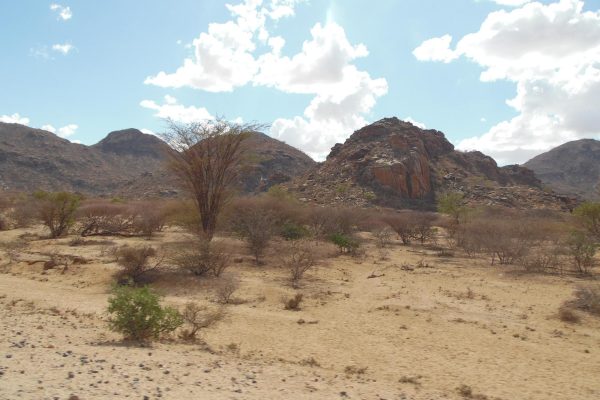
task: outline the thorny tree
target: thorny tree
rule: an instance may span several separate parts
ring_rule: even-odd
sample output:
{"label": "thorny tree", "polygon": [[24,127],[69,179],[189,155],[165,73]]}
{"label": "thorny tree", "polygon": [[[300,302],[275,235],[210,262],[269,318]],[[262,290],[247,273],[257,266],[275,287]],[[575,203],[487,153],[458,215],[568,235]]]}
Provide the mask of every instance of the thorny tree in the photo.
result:
{"label": "thorny tree", "polygon": [[265,126],[257,124],[240,124],[227,121],[222,119],[180,124],[168,119],[169,130],[161,135],[164,140],[171,145],[175,152],[170,153],[169,169],[181,180],[192,196],[200,216],[202,232],[207,240],[211,240],[215,230],[218,216],[230,194],[229,190],[236,178],[242,150],[241,143],[251,134]]}

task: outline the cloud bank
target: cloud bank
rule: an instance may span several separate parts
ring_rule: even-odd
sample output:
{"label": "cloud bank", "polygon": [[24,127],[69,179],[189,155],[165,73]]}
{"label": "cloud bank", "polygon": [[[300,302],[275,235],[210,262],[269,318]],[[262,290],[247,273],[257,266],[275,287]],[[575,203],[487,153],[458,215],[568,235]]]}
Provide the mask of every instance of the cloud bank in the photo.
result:
{"label": "cloud bank", "polygon": [[[187,87],[212,92],[232,92],[237,88],[249,85],[273,88],[284,93],[307,94],[314,96],[301,115],[290,118],[278,118],[272,124],[270,134],[275,137],[303,150],[316,159],[323,159],[335,143],[344,140],[350,133],[368,123],[366,118],[376,103],[378,97],[385,95],[388,89],[387,81],[382,78],[373,79],[368,72],[359,69],[353,61],[368,56],[368,49],[362,44],[350,43],[343,28],[334,22],[324,24],[316,23],[311,30],[309,39],[305,40],[300,51],[290,56],[284,54],[285,38],[271,34],[270,26],[283,18],[294,16],[295,7],[300,0],[246,0],[238,5],[227,5],[233,19],[223,23],[210,23],[207,32],[202,33],[192,43],[194,54],[183,61],[183,65],[170,73],[162,71],[146,79],[144,83],[165,88],[176,88]],[[175,115],[185,107],[178,104],[167,104],[159,105],[150,100],[143,100],[141,106],[157,111],[156,116]],[[180,117],[211,115],[206,109],[189,107]]]}
{"label": "cloud bank", "polygon": [[450,62],[460,57],[465,57],[483,68],[480,78],[482,82],[507,81],[516,83],[516,96],[506,102],[519,114],[512,119],[498,123],[481,136],[465,139],[458,144],[458,148],[465,150],[477,149],[492,155],[501,163],[523,162],[540,153],[567,141],[600,136],[600,115],[597,111],[597,106],[600,102],[600,12],[583,11],[584,2],[576,0],[562,0],[549,4],[543,4],[539,2],[495,1],[503,4],[515,6],[526,3],[518,8],[493,12],[486,17],[478,31],[464,36],[452,47],[452,37],[448,35],[424,41],[413,53],[417,59],[425,61]]}

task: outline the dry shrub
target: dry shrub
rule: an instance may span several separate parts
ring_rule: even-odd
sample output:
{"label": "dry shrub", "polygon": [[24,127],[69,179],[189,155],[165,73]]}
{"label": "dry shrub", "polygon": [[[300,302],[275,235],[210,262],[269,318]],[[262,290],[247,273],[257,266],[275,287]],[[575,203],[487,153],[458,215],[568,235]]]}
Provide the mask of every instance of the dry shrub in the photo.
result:
{"label": "dry shrub", "polygon": [[568,254],[575,269],[578,273],[586,275],[589,274],[596,263],[595,256],[597,249],[597,244],[594,239],[584,232],[574,231],[570,235],[567,241]]}
{"label": "dry shrub", "polygon": [[235,275],[229,275],[223,277],[215,283],[215,291],[216,297],[218,302],[222,304],[231,304],[234,300],[233,296],[235,292],[239,289],[240,279]]}
{"label": "dry shrub", "polygon": [[150,237],[156,232],[162,231],[166,223],[167,217],[166,210],[159,204],[155,202],[139,202],[128,204],[104,201],[104,200],[87,201],[79,210],[77,216],[79,224],[79,231],[82,236],[99,236],[106,235],[129,236],[140,235]]}
{"label": "dry shrub", "polygon": [[34,193],[34,203],[36,216],[50,231],[50,238],[57,238],[67,233],[68,229],[72,226],[75,221],[75,215],[82,198],[78,195],[66,192],[45,192],[41,191]]}
{"label": "dry shrub", "polygon": [[478,215],[474,216],[467,222],[458,227],[455,233],[457,247],[461,248],[470,256],[477,254],[486,254],[490,256],[492,266],[497,260],[500,265],[519,263],[528,271],[545,270],[552,268],[558,268],[561,250],[560,241],[564,233],[557,222],[532,217],[514,210],[482,209]]}
{"label": "dry shrub", "polygon": [[210,327],[223,319],[226,315],[225,311],[222,307],[211,309],[193,302],[188,302],[185,307],[181,315],[185,324],[189,325],[189,329],[184,329],[181,334],[182,339],[193,341],[195,340],[197,335],[200,330]]}
{"label": "dry shrub", "polygon": [[157,260],[154,264],[150,262],[152,258],[156,256],[157,252],[153,247],[149,246],[137,247],[124,246],[117,249],[115,253],[117,264],[123,268],[120,274],[119,282],[124,283],[130,281],[136,284],[142,283],[146,275],[151,271],[156,270],[160,266],[162,259]]}
{"label": "dry shrub", "polygon": [[437,218],[437,217],[434,213],[410,211],[401,212],[393,214],[389,214],[383,217],[383,221],[389,225],[391,229],[395,231],[398,236],[404,244],[410,244],[412,240],[417,240],[422,244],[434,238],[436,232],[433,226]]}
{"label": "dry shrub", "polygon": [[284,267],[288,269],[290,273],[290,279],[293,287],[298,287],[300,281],[308,270],[312,268],[317,264],[314,256],[314,252],[311,246],[306,242],[297,242],[291,244],[288,248],[282,262],[283,262]]}
{"label": "dry shrub", "polygon": [[261,259],[272,238],[276,232],[278,216],[271,208],[272,202],[263,198],[242,198],[235,201],[230,217],[231,229],[244,240],[245,240],[248,248],[254,257],[256,264],[260,264]]}
{"label": "dry shrub", "polygon": [[559,308],[558,312],[558,316],[561,321],[571,323],[579,323],[580,321],[580,317],[569,307],[565,305],[564,305]]}
{"label": "dry shrub", "polygon": [[582,286],[575,289],[574,294],[574,299],[567,302],[564,304],[567,306],[587,312],[595,315],[600,316],[600,286],[596,285],[597,286]]}
{"label": "dry shrub", "polygon": [[284,308],[286,310],[298,311],[301,309],[300,305],[303,299],[303,295],[300,293],[296,293],[293,297],[289,298],[283,298]]}
{"label": "dry shrub", "polygon": [[162,232],[166,224],[167,218],[167,210],[162,207],[162,205],[156,202],[151,202],[147,201],[145,202],[138,202],[132,205],[133,210],[132,214],[135,215],[134,222],[134,230],[138,233],[149,238],[158,232]]}
{"label": "dry shrub", "polygon": [[177,253],[171,257],[171,261],[180,268],[188,271],[197,276],[202,276],[210,273],[216,277],[220,276],[225,270],[229,266],[230,258],[226,251],[220,244],[211,242],[207,240],[199,240],[186,243],[174,252]]}

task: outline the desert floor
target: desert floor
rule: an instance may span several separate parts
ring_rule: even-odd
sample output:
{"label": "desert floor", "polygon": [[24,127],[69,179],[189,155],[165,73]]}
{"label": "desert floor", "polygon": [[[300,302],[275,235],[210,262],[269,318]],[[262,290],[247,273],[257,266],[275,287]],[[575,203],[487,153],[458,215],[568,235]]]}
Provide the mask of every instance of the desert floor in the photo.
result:
{"label": "desert floor", "polygon": [[[299,289],[305,298],[300,311],[284,311],[281,298],[295,293],[278,258],[280,243],[271,247],[265,266],[254,266],[242,243],[227,238],[234,257],[243,257],[227,271],[238,274],[242,283],[236,295],[241,304],[227,306],[226,319],[200,333],[204,343],[187,344],[174,336],[146,347],[121,342],[120,336],[108,330],[105,309],[117,266],[107,254],[108,242],[159,245],[182,240],[183,233],[170,230],[151,239],[92,238],[96,243],[69,247],[72,237],[52,241],[35,237],[43,231],[31,229],[0,232],[0,389],[0,399],[156,399],[462,399],[457,387],[468,384],[475,399],[600,399],[600,319],[582,313],[580,324],[566,324],[555,315],[561,303],[570,298],[575,285],[585,282],[575,277],[524,275],[506,267],[490,266],[487,259],[469,259],[459,254],[443,258],[427,247],[393,244],[384,254],[369,241],[365,258],[326,257],[316,269],[308,272]],[[168,269],[158,274],[151,286],[166,296],[164,302],[181,307],[190,300],[214,306],[213,278],[198,278]],[[43,271],[43,264],[51,254],[78,256],[86,262]],[[324,255],[335,255],[335,249],[323,244],[318,249]]]}

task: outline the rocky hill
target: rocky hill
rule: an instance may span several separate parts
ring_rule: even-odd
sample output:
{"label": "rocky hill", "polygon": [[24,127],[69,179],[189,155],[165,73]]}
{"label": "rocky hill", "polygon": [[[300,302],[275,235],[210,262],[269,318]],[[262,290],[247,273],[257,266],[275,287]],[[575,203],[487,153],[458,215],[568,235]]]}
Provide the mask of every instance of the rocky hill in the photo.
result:
{"label": "rocky hill", "polygon": [[[143,133],[136,129],[127,129],[109,133],[104,139],[92,146],[72,143],[49,132],[17,124],[0,123],[0,188],[19,191],[48,190],[65,190],[100,196],[150,197],[159,196],[177,196],[178,185],[165,169],[165,163],[171,148],[157,137]],[[260,133],[254,133],[244,144],[244,166],[239,181],[241,191],[252,192],[265,190],[274,184],[287,181],[313,167],[316,163],[305,154],[294,148]]]}
{"label": "rocky hill", "polygon": [[524,166],[534,171],[543,183],[558,192],[576,194],[585,199],[594,200],[600,199],[600,141],[592,139],[583,139],[566,143],[535,157],[524,164]]}
{"label": "rocky hill", "polygon": [[537,207],[560,209],[569,209],[573,204],[572,199],[542,190],[542,185],[531,170],[518,166],[498,167],[493,159],[479,152],[457,152],[441,131],[424,130],[396,118],[386,118],[358,130],[343,144],[335,144],[325,162],[289,185],[289,189],[304,201],[329,204],[368,205],[380,205],[398,207],[433,208],[438,193],[449,190],[462,191],[470,203],[526,208]]}

